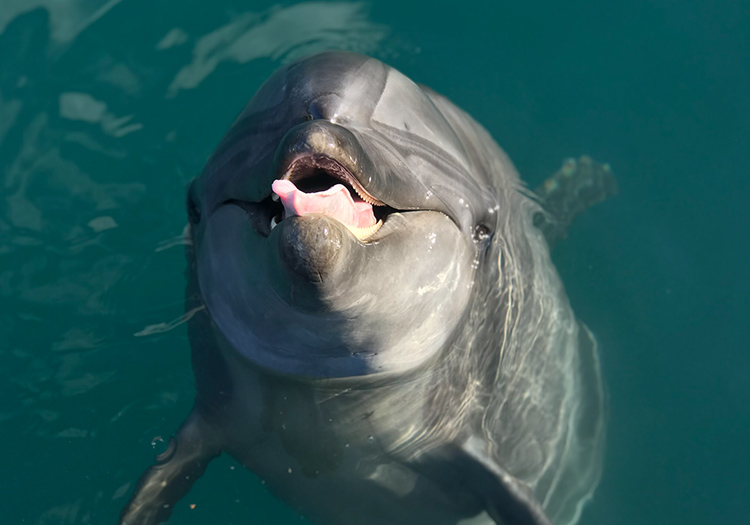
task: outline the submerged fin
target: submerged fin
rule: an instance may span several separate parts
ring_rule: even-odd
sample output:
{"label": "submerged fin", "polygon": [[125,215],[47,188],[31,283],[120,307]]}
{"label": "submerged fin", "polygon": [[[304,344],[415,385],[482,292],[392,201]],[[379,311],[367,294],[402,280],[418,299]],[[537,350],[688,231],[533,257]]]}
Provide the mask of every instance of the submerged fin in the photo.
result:
{"label": "submerged fin", "polygon": [[479,511],[483,510],[499,525],[552,525],[541,504],[527,485],[509,473],[483,451],[482,442],[476,438],[471,438],[462,445],[453,445],[442,447],[425,455],[418,460],[418,469],[451,493],[461,492],[470,494],[472,500],[478,502]]}
{"label": "submerged fin", "polygon": [[552,525],[551,521],[547,518],[541,505],[532,492],[524,483],[514,477],[480,450],[473,441],[469,441],[456,451],[456,460],[460,462],[467,475],[466,482],[482,499],[487,513],[498,525]]}
{"label": "submerged fin", "polygon": [[608,164],[601,164],[584,155],[577,159],[566,159],[559,170],[538,187],[534,191],[544,211],[534,215],[534,223],[544,234],[551,248],[558,241],[565,238],[571,223],[580,214],[595,204],[603,201],[617,193],[618,189],[614,176]]}
{"label": "submerged fin", "polygon": [[209,462],[221,453],[221,446],[203,418],[194,409],[171,440],[167,451],[156,458],[156,463],[147,470],[141,477],[130,500],[121,513],[120,525],[155,525],[165,522],[171,514],[175,504],[189,491],[193,484],[204,472]]}

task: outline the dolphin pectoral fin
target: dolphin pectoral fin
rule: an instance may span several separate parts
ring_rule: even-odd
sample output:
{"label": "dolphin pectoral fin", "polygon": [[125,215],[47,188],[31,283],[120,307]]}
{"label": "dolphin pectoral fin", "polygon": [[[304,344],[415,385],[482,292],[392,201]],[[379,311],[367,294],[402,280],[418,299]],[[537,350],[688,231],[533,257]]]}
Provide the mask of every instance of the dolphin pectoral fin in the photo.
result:
{"label": "dolphin pectoral fin", "polygon": [[176,503],[189,491],[193,484],[204,472],[209,462],[221,453],[221,445],[201,415],[194,409],[179,429],[176,436],[171,438],[168,450],[156,458],[156,463],[152,466],[140,477],[133,495],[121,514],[119,525],[156,525],[164,522],[169,518]]}
{"label": "dolphin pectoral fin", "polygon": [[420,459],[418,469],[436,482],[448,493],[457,494],[457,500],[466,503],[471,501],[467,508],[471,508],[473,512],[485,511],[497,525],[553,525],[529,487],[509,473],[483,451],[482,442],[476,438],[471,438],[461,445],[448,445],[432,451]]}
{"label": "dolphin pectoral fin", "polygon": [[547,518],[541,505],[532,492],[525,484],[510,474],[493,460],[478,450],[470,440],[455,451],[455,461],[458,461],[466,477],[464,481],[481,499],[488,515],[499,525],[552,525],[551,521]]}
{"label": "dolphin pectoral fin", "polygon": [[615,195],[618,191],[616,180],[608,164],[601,164],[584,155],[577,159],[566,159],[560,169],[533,191],[544,211],[534,214],[534,223],[543,233],[551,247],[567,236],[567,232],[573,220],[580,214],[595,204]]}

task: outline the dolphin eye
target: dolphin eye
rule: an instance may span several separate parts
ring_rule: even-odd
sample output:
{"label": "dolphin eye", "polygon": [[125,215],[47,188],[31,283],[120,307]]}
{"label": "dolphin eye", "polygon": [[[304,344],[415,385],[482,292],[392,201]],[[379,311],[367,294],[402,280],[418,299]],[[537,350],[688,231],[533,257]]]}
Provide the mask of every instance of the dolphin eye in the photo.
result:
{"label": "dolphin eye", "polygon": [[474,240],[477,242],[484,242],[488,241],[491,237],[492,233],[489,227],[483,224],[480,224],[475,227],[474,236]]}

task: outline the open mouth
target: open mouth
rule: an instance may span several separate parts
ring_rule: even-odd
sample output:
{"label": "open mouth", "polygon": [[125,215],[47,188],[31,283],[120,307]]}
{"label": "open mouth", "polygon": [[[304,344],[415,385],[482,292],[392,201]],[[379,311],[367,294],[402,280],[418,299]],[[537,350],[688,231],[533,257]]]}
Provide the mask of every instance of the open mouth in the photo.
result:
{"label": "open mouth", "polygon": [[347,168],[330,156],[318,154],[308,154],[300,157],[291,163],[281,178],[274,181],[272,185],[273,194],[271,198],[274,204],[271,209],[270,228],[272,229],[286,217],[297,216],[323,215],[335,219],[343,224],[358,240],[365,241],[378,231],[389,213],[395,210],[367,192]]}

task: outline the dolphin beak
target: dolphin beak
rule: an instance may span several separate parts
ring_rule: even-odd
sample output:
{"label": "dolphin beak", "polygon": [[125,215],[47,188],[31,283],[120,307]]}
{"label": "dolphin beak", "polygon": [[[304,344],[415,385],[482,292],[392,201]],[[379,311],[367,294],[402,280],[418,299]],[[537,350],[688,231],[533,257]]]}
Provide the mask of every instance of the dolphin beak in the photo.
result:
{"label": "dolphin beak", "polygon": [[358,139],[346,128],[324,120],[316,120],[300,124],[288,131],[277,149],[275,160],[277,177],[295,182],[308,177],[317,170],[322,171],[334,178],[350,186],[362,200],[376,206],[387,205],[372,194],[365,186],[376,174],[376,169],[360,145]]}
{"label": "dolphin beak", "polygon": [[360,180],[371,180],[374,171],[371,163],[355,138],[347,129],[324,120],[317,120],[304,123],[292,128],[282,140],[277,150],[275,163],[279,178],[272,183],[274,201],[283,205],[283,212],[274,215],[271,222],[271,229],[286,217],[321,215],[338,220],[360,241],[364,241],[378,231],[389,208],[381,200],[369,193]]}

